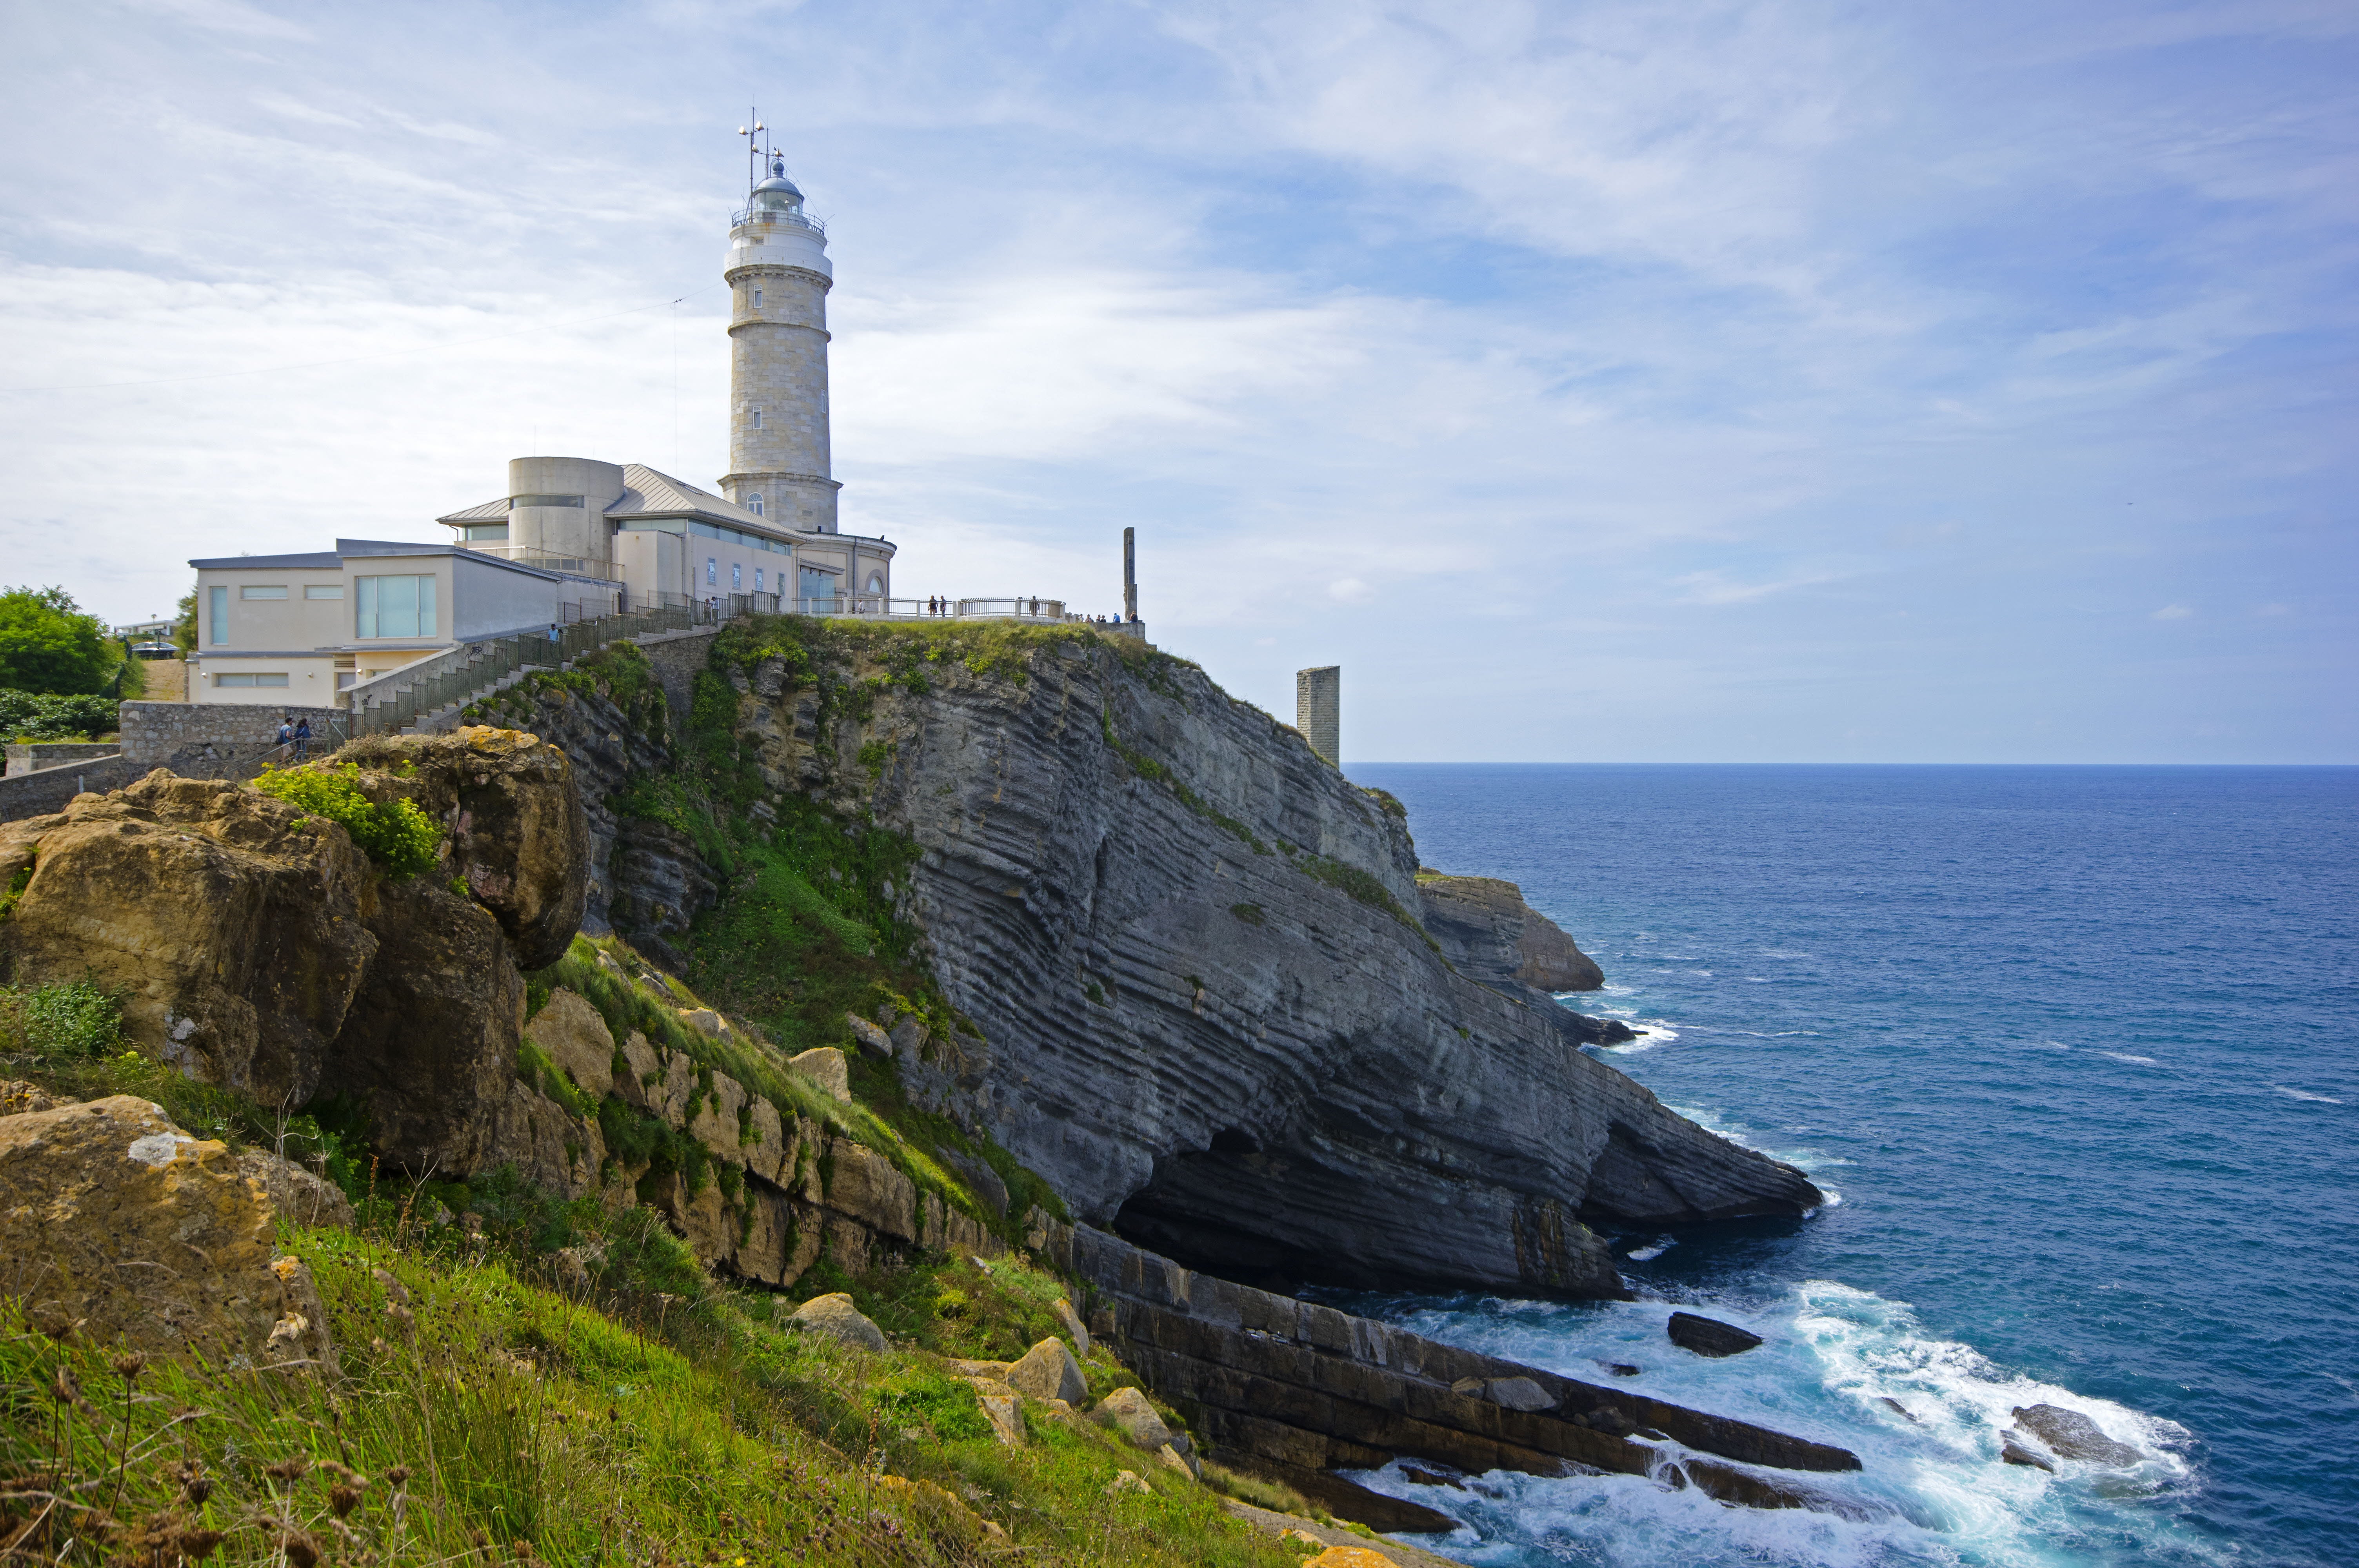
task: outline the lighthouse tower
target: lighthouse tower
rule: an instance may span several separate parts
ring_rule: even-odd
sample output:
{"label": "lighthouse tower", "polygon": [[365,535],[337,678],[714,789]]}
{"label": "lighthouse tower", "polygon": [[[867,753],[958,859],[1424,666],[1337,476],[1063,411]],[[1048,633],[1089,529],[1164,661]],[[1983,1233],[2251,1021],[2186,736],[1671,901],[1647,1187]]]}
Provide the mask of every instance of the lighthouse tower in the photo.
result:
{"label": "lighthouse tower", "polygon": [[724,277],[733,293],[730,471],[720,482],[726,498],[788,528],[836,533],[838,483],[832,480],[825,302],[832,280],[823,226],[803,211],[803,194],[786,176],[782,158],[765,146],[755,153],[748,202],[733,219]]}

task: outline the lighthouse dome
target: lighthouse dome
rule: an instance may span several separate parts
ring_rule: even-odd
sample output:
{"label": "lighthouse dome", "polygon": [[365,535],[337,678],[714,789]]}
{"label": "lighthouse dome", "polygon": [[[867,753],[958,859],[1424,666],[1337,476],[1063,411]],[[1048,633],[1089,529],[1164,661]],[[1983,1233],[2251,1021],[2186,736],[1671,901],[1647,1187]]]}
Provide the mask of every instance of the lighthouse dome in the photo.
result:
{"label": "lighthouse dome", "polygon": [[803,194],[785,175],[782,158],[773,159],[769,175],[754,187],[749,198],[749,207],[756,211],[792,211],[799,209],[804,199]]}

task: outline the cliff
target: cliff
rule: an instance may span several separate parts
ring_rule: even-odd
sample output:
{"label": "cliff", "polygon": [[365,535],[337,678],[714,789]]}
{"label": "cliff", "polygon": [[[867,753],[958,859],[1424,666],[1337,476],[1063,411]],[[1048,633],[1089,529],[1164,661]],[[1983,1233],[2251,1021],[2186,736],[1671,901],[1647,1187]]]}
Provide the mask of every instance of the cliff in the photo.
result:
{"label": "cliff", "polygon": [[[1262,1281],[1422,1282],[1577,1296],[1620,1292],[1608,1254],[1591,1228],[1803,1212],[1819,1197],[1799,1173],[1701,1130],[1576,1045],[1583,1022],[1517,974],[1561,979],[1560,955],[1523,953],[1533,915],[1507,940],[1455,916],[1464,901],[1420,889],[1414,845],[1397,805],[1353,785],[1269,716],[1223,693],[1193,665],[1082,630],[993,633],[783,621],[727,628],[670,707],[688,710],[678,766],[702,823],[674,809],[618,816],[605,911],[636,942],[680,947],[708,990],[728,990],[722,944],[749,900],[800,897],[728,848],[781,844],[785,819],[812,804],[907,844],[906,862],[881,874],[885,914],[919,933],[924,966],[972,1031],[908,1063],[912,1087],[1044,1175],[1080,1217],[1201,1268]],[[544,733],[608,722],[544,710],[582,703],[552,690],[518,716]]]}

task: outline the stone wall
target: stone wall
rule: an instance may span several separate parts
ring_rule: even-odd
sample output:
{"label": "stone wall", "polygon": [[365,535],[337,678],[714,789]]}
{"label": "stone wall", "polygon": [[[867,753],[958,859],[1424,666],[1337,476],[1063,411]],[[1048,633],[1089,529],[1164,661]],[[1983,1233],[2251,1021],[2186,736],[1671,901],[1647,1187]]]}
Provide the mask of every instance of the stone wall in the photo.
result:
{"label": "stone wall", "polygon": [[1332,765],[1339,766],[1340,694],[1340,665],[1299,670],[1297,679],[1297,716],[1295,727],[1316,754]]}
{"label": "stone wall", "polygon": [[119,754],[120,745],[111,742],[35,741],[10,744],[5,747],[5,776],[17,776],[60,766],[86,762]]}
{"label": "stone wall", "polygon": [[122,703],[118,723],[124,758],[138,765],[138,774],[161,765],[184,777],[242,780],[255,776],[277,747],[276,731],[284,715],[309,720],[313,732],[313,756],[335,750],[341,733],[349,730],[350,715],[343,708],[138,701]]}
{"label": "stone wall", "polygon": [[145,774],[149,769],[116,754],[84,763],[60,767],[17,776],[0,777],[0,822],[7,822],[61,811],[75,795],[83,792],[103,793],[123,788]]}

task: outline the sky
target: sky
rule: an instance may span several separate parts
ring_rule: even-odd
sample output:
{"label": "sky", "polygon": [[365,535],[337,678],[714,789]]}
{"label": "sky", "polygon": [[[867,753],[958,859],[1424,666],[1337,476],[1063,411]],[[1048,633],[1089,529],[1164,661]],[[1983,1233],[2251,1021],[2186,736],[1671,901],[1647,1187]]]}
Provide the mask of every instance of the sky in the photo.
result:
{"label": "sky", "polygon": [[265,0],[0,0],[0,583],[60,583],[110,622],[169,612],[194,557],[322,548],[336,535],[444,540],[434,515],[504,493],[506,460],[533,451],[641,461],[710,488],[725,468],[725,227],[746,180],[738,127],[756,104],[831,236],[834,463],[845,528],[897,542],[897,594],[1058,596],[1088,611],[1119,609],[1120,529],[1135,524],[1149,635],[1285,719],[1299,666],[1342,665],[1345,761],[2358,762],[2359,10],[2345,0],[1823,3],[1343,3],[299,5]]}

